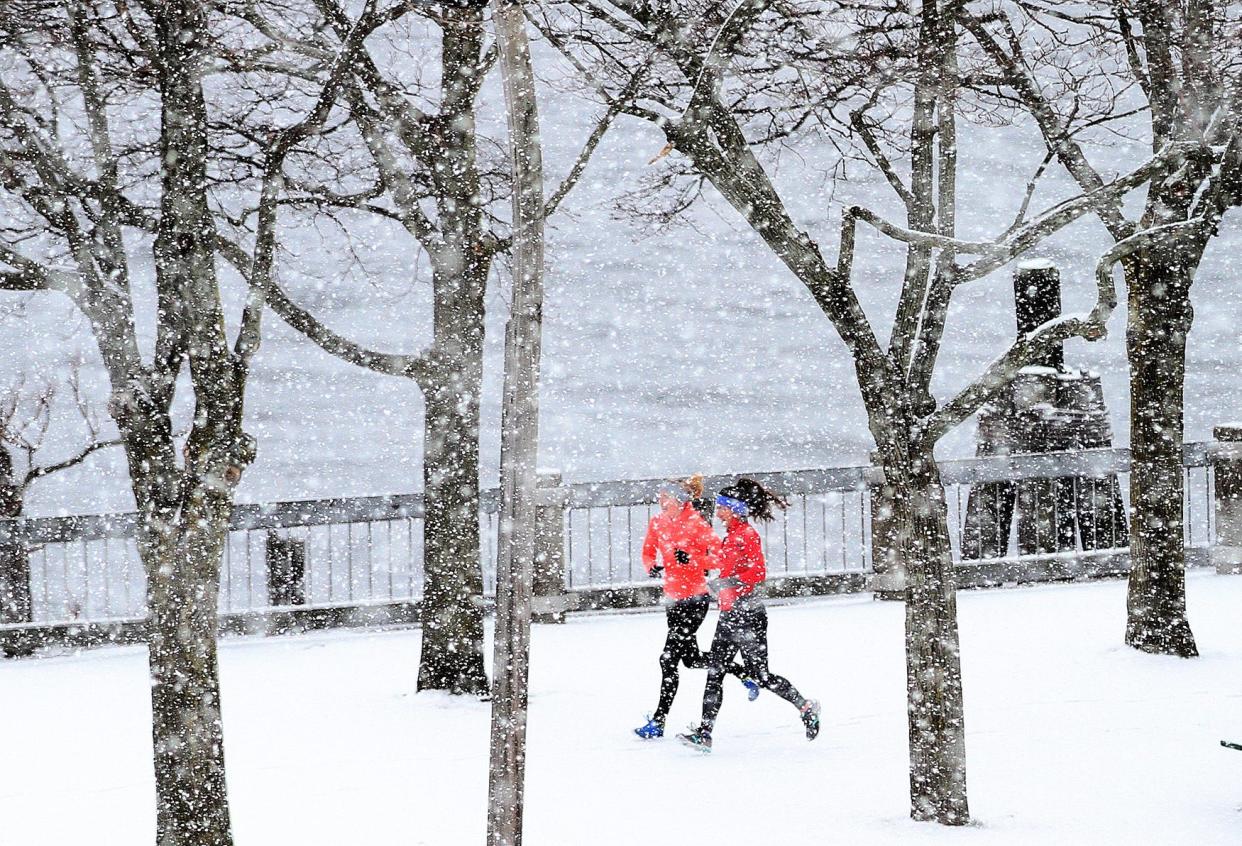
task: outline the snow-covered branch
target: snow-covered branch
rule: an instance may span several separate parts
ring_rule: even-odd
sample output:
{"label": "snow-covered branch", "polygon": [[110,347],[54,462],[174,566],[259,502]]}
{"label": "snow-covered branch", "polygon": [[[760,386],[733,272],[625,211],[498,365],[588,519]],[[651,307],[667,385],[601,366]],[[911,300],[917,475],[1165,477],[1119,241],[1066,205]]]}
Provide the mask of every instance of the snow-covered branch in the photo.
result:
{"label": "snow-covered branch", "polygon": [[1052,320],[1020,338],[973,383],[929,417],[921,428],[919,436],[933,443],[953,428],[971,416],[998,391],[1011,382],[1022,368],[1037,360],[1071,337],[1081,337],[1087,340],[1100,340],[1107,334],[1106,323],[1118,302],[1113,276],[1114,267],[1143,247],[1167,238],[1176,238],[1188,231],[1199,231],[1206,223],[1201,219],[1193,219],[1142,230],[1116,243],[1098,261],[1095,274],[1097,285],[1097,301],[1091,312],[1085,315],[1066,315]]}

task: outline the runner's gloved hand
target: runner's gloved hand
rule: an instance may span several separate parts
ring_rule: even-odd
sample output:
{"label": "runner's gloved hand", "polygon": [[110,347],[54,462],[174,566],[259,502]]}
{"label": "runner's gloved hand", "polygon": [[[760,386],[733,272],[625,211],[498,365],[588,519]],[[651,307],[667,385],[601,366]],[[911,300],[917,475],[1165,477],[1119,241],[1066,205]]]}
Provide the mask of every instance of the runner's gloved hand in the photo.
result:
{"label": "runner's gloved hand", "polygon": [[686,565],[690,563],[690,558],[689,553],[681,549],[676,549],[674,555],[675,560],[680,564]]}

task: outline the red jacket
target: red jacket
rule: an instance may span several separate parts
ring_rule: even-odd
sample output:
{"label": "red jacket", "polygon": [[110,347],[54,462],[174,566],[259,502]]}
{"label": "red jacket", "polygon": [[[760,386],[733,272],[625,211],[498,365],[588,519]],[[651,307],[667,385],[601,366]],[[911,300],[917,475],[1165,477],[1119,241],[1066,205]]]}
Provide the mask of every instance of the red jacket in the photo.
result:
{"label": "red jacket", "polygon": [[[671,513],[661,511],[653,517],[649,523],[642,551],[643,564],[649,575],[657,562],[657,553],[664,570],[664,592],[670,599],[679,600],[708,593],[705,571],[716,567],[714,559],[720,542],[710,526],[690,503],[685,503]],[[675,552],[683,549],[689,556],[689,564],[677,563]]]}
{"label": "red jacket", "polygon": [[736,580],[737,584],[721,589],[718,598],[719,606],[722,612],[730,611],[740,598],[750,595],[766,579],[766,565],[759,535],[753,526],[745,520],[731,519],[726,528],[726,536],[721,544],[717,557],[716,563],[720,570],[720,578]]}

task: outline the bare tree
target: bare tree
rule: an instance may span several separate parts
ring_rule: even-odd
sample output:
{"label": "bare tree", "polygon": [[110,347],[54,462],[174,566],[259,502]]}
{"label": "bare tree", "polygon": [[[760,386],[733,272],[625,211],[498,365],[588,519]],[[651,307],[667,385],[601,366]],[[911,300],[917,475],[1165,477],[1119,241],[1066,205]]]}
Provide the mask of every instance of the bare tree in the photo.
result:
{"label": "bare tree", "polygon": [[[1198,654],[1185,606],[1182,447],[1186,340],[1194,318],[1189,293],[1198,265],[1226,210],[1242,203],[1242,9],[1224,0],[1125,0],[1121,2],[1042,6],[1018,3],[963,16],[963,25],[993,64],[981,93],[1016,103],[1035,119],[1049,153],[1086,192],[1098,189],[1112,163],[1107,148],[1092,156],[1090,130],[1128,118],[1149,138],[1154,152],[1170,151],[1151,180],[1140,214],[1128,216],[1118,196],[1095,212],[1114,239],[1129,293],[1127,344],[1131,381],[1131,568],[1125,643],[1144,651],[1190,657]],[[1103,110],[1091,108],[1081,92],[1108,87],[1124,93]]]}
{"label": "bare tree", "polygon": [[[481,695],[489,692],[483,661],[483,615],[479,512],[479,447],[486,284],[496,259],[514,245],[513,226],[491,207],[511,194],[499,147],[476,130],[480,91],[499,54],[497,43],[487,43],[485,23],[486,0],[439,5],[395,3],[368,16],[358,29],[376,37],[352,56],[341,95],[349,111],[354,132],[339,131],[319,140],[336,154],[320,153],[320,161],[353,156],[359,147],[367,156],[366,184],[357,186],[357,175],[312,169],[287,183],[282,205],[326,214],[375,213],[397,223],[430,260],[433,295],[432,339],[426,349],[411,354],[370,350],[337,333],[273,284],[267,297],[274,312],[324,350],[363,368],[413,380],[425,399],[423,476],[425,585],[422,607],[423,633],[418,688]],[[303,32],[282,32],[274,11],[263,4],[233,4],[232,11],[291,55],[323,62],[351,27],[340,0],[314,0]],[[409,69],[421,70],[426,41],[401,26],[411,17],[438,29],[438,90],[428,90]],[[574,167],[546,205],[544,215],[550,214],[574,185],[617,110],[609,108],[586,143]]]}
{"label": "bare tree", "polygon": [[[0,87],[0,183],[16,212],[0,235],[0,289],[64,294],[88,320],[111,386],[109,411],[119,430],[138,513],[138,549],[146,570],[158,842],[162,846],[224,846],[232,841],[225,775],[216,644],[219,567],[236,485],[255,455],[255,442],[242,428],[243,401],[250,360],[258,348],[275,221],[275,196],[287,152],[322,122],[333,100],[340,69],[330,71],[323,93],[302,121],[272,132],[263,156],[263,186],[254,250],[246,266],[255,282],[230,348],[216,267],[220,239],[209,193],[210,117],[203,87],[211,40],[207,7],[197,2],[149,2],[134,5],[11,3],[0,9],[0,41],[6,72]],[[154,355],[144,356],[138,334],[131,251],[144,248],[154,255]],[[194,399],[192,425],[183,444],[172,432],[172,402],[184,368]],[[142,103],[157,105],[158,121],[143,121]]]}
{"label": "bare tree", "polygon": [[[82,391],[80,358],[69,361],[66,379],[62,382],[49,380],[38,386],[28,386],[26,377],[20,378],[0,399],[0,521],[23,517],[28,491],[35,482],[80,465],[98,451],[118,444],[118,440],[102,437],[99,418]],[[0,623],[23,623],[33,619],[28,547],[22,537],[0,528]],[[81,445],[66,458],[50,462],[42,461],[54,415],[58,418],[57,427],[64,426],[64,393],[66,389],[76,417],[84,430]]]}
{"label": "bare tree", "polygon": [[[939,404],[929,391],[950,299],[955,289],[999,269],[1068,224],[1142,185],[1165,163],[1161,155],[1117,179],[1019,220],[988,241],[964,241],[955,234],[957,150],[955,123],[962,112],[958,2],[924,3],[916,13],[899,4],[833,6],[743,0],[727,9],[709,2],[660,3],[570,0],[539,16],[541,29],[591,80],[607,80],[596,91],[610,101],[635,66],[651,65],[650,81],[623,111],[658,126],[675,157],[657,184],[683,188],[662,213],[677,214],[698,191],[684,185],[709,182],[807,289],[850,351],[885,479],[895,545],[906,570],[906,640],[910,752],[911,811],[913,818],[960,826],[969,820],[958,637],[945,499],[933,451],[937,439],[966,419],[1029,363],[1070,337],[1100,338],[1116,301],[1111,272],[1117,256],[1104,256],[1097,272],[1097,303],[1088,315],[1066,315],[1022,337],[966,388]],[[836,263],[826,261],[816,240],[796,223],[761,160],[767,149],[811,133],[857,133],[864,157],[885,177],[907,212],[901,227],[864,208],[849,208],[842,221]],[[906,266],[887,348],[881,345],[853,289],[855,230],[860,220],[907,248]],[[909,160],[909,178],[901,175],[902,156]],[[884,144],[905,137],[894,150]]]}

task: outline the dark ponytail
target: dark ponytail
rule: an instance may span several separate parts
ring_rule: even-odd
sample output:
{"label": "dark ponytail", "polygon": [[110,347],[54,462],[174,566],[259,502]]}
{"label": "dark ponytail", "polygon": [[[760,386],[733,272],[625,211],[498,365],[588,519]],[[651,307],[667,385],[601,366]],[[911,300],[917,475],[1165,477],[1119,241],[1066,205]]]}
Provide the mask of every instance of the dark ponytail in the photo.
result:
{"label": "dark ponytail", "polygon": [[785,510],[788,506],[787,500],[753,479],[744,477],[738,479],[735,483],[720,491],[721,495],[737,499],[746,504],[751,518],[768,522],[774,518],[773,507]]}

